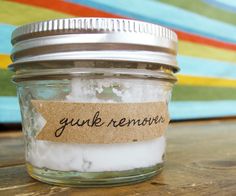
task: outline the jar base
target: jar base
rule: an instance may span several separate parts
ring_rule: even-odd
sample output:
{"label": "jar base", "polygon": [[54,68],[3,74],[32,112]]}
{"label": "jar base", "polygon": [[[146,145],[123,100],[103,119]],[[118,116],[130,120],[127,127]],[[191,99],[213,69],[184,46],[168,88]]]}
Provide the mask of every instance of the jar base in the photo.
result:
{"label": "jar base", "polygon": [[127,185],[141,182],[147,180],[160,173],[163,167],[163,163],[156,164],[155,166],[135,169],[123,171],[119,171],[115,172],[114,171],[98,172],[93,172],[63,171],[58,171],[45,168],[39,168],[35,167],[29,163],[26,163],[27,170],[30,176],[40,181],[51,184],[64,186],[79,187],[101,187],[114,186]]}

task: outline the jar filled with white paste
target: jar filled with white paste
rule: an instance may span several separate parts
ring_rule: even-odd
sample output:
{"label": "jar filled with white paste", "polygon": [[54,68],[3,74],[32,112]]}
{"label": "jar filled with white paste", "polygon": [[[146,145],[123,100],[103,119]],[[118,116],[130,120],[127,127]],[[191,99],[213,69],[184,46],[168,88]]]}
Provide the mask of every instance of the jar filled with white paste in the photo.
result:
{"label": "jar filled with white paste", "polygon": [[13,52],[11,56],[13,63],[8,67],[15,72],[13,79],[17,86],[22,118],[23,131],[25,140],[25,154],[27,170],[30,176],[43,182],[74,186],[102,186],[126,184],[138,182],[148,179],[159,173],[163,167],[166,144],[165,131],[169,122],[168,106],[171,96],[172,87],[177,80],[173,73],[179,70],[176,62],[177,42],[177,36],[173,31],[161,26],[134,20],[107,18],[71,18],[45,21],[22,26],[16,29],[12,35]]}

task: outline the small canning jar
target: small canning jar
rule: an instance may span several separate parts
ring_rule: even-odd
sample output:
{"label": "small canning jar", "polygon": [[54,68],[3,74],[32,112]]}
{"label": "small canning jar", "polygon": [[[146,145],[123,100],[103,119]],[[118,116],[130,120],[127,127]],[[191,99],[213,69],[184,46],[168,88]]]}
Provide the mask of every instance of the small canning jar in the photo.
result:
{"label": "small canning jar", "polygon": [[30,176],[41,181],[49,183],[73,186],[102,186],[126,184],[143,181],[157,174],[162,171],[166,144],[164,132],[169,122],[168,113],[168,103],[170,99],[173,85],[176,81],[174,74],[179,69],[176,62],[177,42],[177,36],[173,31],[161,26],[134,20],[107,18],[71,18],[45,21],[21,26],[14,31],[12,37],[13,50],[11,56],[13,63],[8,67],[15,72],[13,79],[16,85],[20,104],[25,145],[25,155],[27,170]]}

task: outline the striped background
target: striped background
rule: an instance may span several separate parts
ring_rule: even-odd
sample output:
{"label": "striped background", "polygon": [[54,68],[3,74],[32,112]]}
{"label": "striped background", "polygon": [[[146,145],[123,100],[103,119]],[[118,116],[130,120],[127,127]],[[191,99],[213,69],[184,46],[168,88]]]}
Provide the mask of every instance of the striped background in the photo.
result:
{"label": "striped background", "polygon": [[10,62],[9,54],[11,50],[10,39],[11,32],[16,26],[27,23],[46,19],[72,17],[79,16],[91,16],[114,17],[134,18],[166,26],[174,30],[178,34],[179,40],[179,54],[178,61],[182,71],[178,75],[179,81],[173,92],[173,101],[171,104],[171,115],[172,119],[181,119],[204,118],[236,115],[236,0],[190,0],[170,0],[64,0],[0,0],[0,97],[0,122],[16,122],[20,121],[19,110],[15,96],[15,87],[10,82],[11,73],[5,69]]}

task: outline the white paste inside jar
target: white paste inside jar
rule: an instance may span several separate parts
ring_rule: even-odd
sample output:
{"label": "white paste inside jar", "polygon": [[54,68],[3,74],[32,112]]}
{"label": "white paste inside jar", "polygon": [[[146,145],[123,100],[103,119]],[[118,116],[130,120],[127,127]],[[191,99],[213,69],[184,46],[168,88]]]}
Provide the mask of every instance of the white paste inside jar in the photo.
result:
{"label": "white paste inside jar", "polygon": [[[31,139],[27,151],[26,160],[36,167],[62,171],[100,172],[105,171],[118,171],[129,170],[137,168],[141,168],[150,167],[163,162],[163,155],[165,151],[165,137],[162,136],[158,138],[146,141],[121,144],[82,144],[60,143]],[[64,101],[73,102],[102,103],[114,103],[118,102],[130,103],[159,101],[168,102],[170,97],[170,87],[158,81],[126,79],[72,79],[71,84],[71,91]],[[37,131],[39,132],[46,122],[39,114],[36,114],[34,126]]]}

